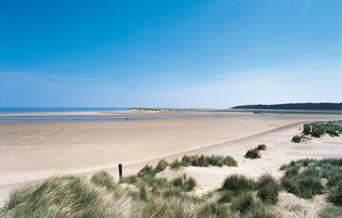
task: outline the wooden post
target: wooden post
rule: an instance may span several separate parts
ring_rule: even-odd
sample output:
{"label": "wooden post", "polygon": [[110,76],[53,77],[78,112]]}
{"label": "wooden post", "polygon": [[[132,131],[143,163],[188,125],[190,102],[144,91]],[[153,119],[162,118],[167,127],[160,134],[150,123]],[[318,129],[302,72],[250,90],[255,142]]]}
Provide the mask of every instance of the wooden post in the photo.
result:
{"label": "wooden post", "polygon": [[122,174],[122,164],[120,164],[122,163],[118,164],[119,172],[119,177],[121,180]]}

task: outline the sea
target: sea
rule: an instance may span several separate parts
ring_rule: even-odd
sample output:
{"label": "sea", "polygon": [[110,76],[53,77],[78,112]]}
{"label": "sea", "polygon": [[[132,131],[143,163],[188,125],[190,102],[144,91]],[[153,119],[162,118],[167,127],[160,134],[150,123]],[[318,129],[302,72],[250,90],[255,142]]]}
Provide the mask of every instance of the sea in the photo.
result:
{"label": "sea", "polygon": [[127,110],[130,108],[124,107],[0,107],[0,113],[24,113],[43,112],[78,112],[97,111],[118,111]]}
{"label": "sea", "polygon": [[[44,115],[40,116],[32,115],[32,116],[28,114],[27,116],[0,116],[0,123],[4,124],[19,123],[38,123],[56,121],[73,121],[71,122],[78,121],[106,121],[110,120],[121,121],[128,120],[129,118],[125,116],[72,116],[46,116]],[[23,114],[27,113],[52,112],[79,112],[102,111],[120,111],[127,110],[130,108],[122,107],[0,107],[0,114],[12,114],[19,113]]]}
{"label": "sea", "polygon": [[[127,122],[135,120],[155,119],[170,118],[187,118],[185,117],[202,118],[207,117],[207,115],[148,115],[141,116],[137,115],[119,115],[121,114],[113,115],[60,115],[56,116],[44,115],[32,115],[28,114],[25,116],[17,116],[13,115],[9,116],[0,116],[0,124],[30,123],[40,123],[62,121],[72,122],[91,121],[110,121]],[[99,111],[118,111],[129,110],[129,108],[123,107],[0,107],[0,113],[5,114],[18,113],[25,114],[23,113],[44,112],[76,112]]]}

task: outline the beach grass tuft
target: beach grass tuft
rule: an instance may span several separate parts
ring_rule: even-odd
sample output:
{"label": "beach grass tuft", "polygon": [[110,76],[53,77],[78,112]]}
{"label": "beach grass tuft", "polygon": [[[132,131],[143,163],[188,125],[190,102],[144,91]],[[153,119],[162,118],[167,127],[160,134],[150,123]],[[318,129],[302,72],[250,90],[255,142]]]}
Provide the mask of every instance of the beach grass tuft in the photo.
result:
{"label": "beach grass tuft", "polygon": [[232,198],[231,203],[231,209],[234,211],[239,211],[237,212],[243,213],[245,212],[252,207],[254,203],[254,199],[252,194],[248,192],[240,192],[237,196]]}
{"label": "beach grass tuft", "polygon": [[229,190],[234,192],[247,191],[252,190],[254,187],[254,181],[242,175],[231,175],[224,180],[221,190]]}
{"label": "beach grass tuft", "polygon": [[267,175],[267,174],[260,177],[259,177],[255,184],[255,188],[259,191],[257,191],[257,196],[264,202],[270,204],[276,204],[278,200],[279,190],[280,192],[280,186],[276,180],[270,175]]}
{"label": "beach grass tuft", "polygon": [[248,150],[244,156],[246,158],[253,159],[257,159],[261,157],[261,156],[258,149],[257,148],[253,148],[253,149]]}
{"label": "beach grass tuft", "polygon": [[263,204],[259,202],[254,202],[253,207],[249,210],[247,212],[243,217],[250,218],[272,218],[281,217],[280,215],[275,212],[274,211]]}
{"label": "beach grass tuft", "polygon": [[268,147],[264,144],[260,144],[257,146],[257,150],[266,150],[267,148]]}
{"label": "beach grass tuft", "polygon": [[114,190],[116,186],[114,182],[114,181],[113,177],[106,172],[104,171],[102,171],[95,174],[91,177],[91,182],[92,182],[96,185],[103,187],[104,187],[109,191]]}
{"label": "beach grass tuft", "polygon": [[184,155],[180,161],[176,158],[172,163],[171,161],[170,168],[173,169],[178,169],[182,167],[194,166],[199,167],[217,166],[219,167],[226,166],[230,166],[235,167],[238,165],[236,160],[230,156],[229,155],[225,156],[217,155],[191,155],[193,156]]}
{"label": "beach grass tuft", "polygon": [[125,196],[110,200],[105,199],[100,191],[93,188],[86,184],[81,178],[72,176],[61,177],[51,178],[36,186],[28,186],[15,190],[11,195],[5,207],[4,213],[6,217],[126,217],[129,210],[130,199]]}
{"label": "beach grass tuft", "polygon": [[330,201],[339,206],[342,206],[342,181],[340,181],[340,183],[338,185],[331,188],[328,194],[328,197]]}
{"label": "beach grass tuft", "polygon": [[[340,185],[342,180],[341,181],[342,167],[342,159],[325,159],[321,160],[303,159],[304,160],[293,161],[287,165],[283,165],[280,169],[285,171],[285,175],[281,179],[281,184],[287,191],[296,195],[303,198],[312,198],[314,195],[323,193],[328,191],[331,195],[330,201],[336,204],[339,204],[339,193],[341,193]],[[326,185],[323,185],[322,179],[326,180]]]}
{"label": "beach grass tuft", "polygon": [[187,179],[186,174],[183,174],[183,176],[181,176],[174,178],[171,182],[173,186],[177,187],[186,192],[192,191],[195,187],[196,186],[196,182],[192,177],[188,178]]}
{"label": "beach grass tuft", "polygon": [[333,218],[342,217],[342,207],[338,206],[326,206],[328,207],[324,207],[319,213],[319,217],[322,218]]}
{"label": "beach grass tuft", "polygon": [[295,143],[299,143],[304,142],[310,140],[310,138],[305,135],[297,135],[293,136],[293,137],[291,141]]}
{"label": "beach grass tuft", "polygon": [[159,161],[155,169],[157,173],[165,170],[168,166],[168,162],[164,159],[163,159]]}
{"label": "beach grass tuft", "polygon": [[309,139],[308,136],[319,138],[324,135],[327,134],[333,137],[338,137],[341,133],[342,135],[342,120],[339,120],[335,121],[322,121],[318,122],[306,123],[303,126],[303,130],[301,135],[297,135],[292,138],[292,142],[299,143],[301,142]]}

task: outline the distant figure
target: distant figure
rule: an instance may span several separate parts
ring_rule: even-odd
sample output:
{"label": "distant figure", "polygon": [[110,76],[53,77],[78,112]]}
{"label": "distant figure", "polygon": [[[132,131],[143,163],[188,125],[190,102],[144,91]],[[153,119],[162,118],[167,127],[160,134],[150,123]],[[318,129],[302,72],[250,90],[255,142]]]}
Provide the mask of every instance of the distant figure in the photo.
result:
{"label": "distant figure", "polygon": [[126,121],[128,121],[128,118],[126,118]]}

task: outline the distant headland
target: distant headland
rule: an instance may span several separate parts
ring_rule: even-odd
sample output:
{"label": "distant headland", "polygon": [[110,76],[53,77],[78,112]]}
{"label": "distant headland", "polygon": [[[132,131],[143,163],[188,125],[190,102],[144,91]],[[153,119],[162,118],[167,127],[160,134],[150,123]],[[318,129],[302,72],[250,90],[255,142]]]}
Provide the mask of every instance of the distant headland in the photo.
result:
{"label": "distant headland", "polygon": [[274,110],[272,109],[291,110],[342,110],[342,103],[287,103],[283,104],[270,104],[266,105],[266,104],[246,105],[235,106],[230,109],[269,109]]}

